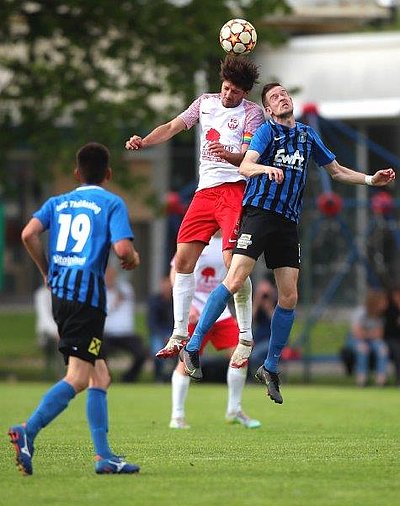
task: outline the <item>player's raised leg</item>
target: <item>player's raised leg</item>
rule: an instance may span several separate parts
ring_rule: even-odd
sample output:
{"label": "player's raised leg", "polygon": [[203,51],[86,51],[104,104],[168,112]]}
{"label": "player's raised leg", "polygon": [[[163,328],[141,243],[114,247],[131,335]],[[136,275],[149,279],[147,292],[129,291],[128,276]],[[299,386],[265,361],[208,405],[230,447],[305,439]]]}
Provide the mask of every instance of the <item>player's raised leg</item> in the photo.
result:
{"label": "player's raised leg", "polygon": [[291,267],[282,267],[274,270],[275,277],[278,290],[278,303],[274,311],[271,323],[271,333],[266,360],[262,366],[257,370],[255,377],[267,386],[267,395],[275,402],[279,404],[283,404],[283,400],[280,390],[280,382],[278,374],[278,365],[283,348],[287,345],[294,320],[294,309],[297,303],[297,291],[298,269]]}
{"label": "player's raised leg", "polygon": [[253,344],[252,325],[252,286],[250,278],[247,278],[241,288],[234,295],[234,299],[236,315],[239,328],[239,341],[237,346],[232,355],[230,362],[230,366],[234,368],[248,367],[248,362],[254,343]]}
{"label": "player's raised leg", "polygon": [[156,357],[161,358],[169,358],[178,355],[180,351],[188,341],[188,333],[189,313],[195,289],[195,281],[193,272],[197,261],[205,244],[197,241],[186,243],[178,243],[177,253],[174,260],[175,264],[175,278],[173,284],[173,294],[174,326],[173,333],[164,347],[156,353]]}

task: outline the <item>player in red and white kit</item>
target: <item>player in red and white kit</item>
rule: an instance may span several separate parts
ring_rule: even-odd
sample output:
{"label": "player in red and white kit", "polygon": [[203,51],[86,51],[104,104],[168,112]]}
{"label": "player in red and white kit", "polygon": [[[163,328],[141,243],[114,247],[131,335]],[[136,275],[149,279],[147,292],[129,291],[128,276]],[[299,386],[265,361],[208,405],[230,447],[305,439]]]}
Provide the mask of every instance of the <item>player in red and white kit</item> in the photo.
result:
{"label": "player in red and white kit", "polygon": [[[225,277],[227,271],[221,251],[222,247],[222,240],[219,234],[211,238],[209,245],[202,252],[194,270],[195,284],[195,290],[189,317],[189,335],[191,335],[210,293]],[[230,423],[237,423],[249,428],[258,428],[261,424],[258,420],[252,419],[244,413],[241,406],[242,394],[247,375],[247,366],[240,368],[234,368],[229,366],[227,372],[228,398],[226,413],[226,421]],[[231,356],[238,342],[239,329],[236,321],[229,309],[226,308],[207,334],[202,344],[201,352],[209,341],[217,351],[224,351],[227,356]],[[185,419],[185,403],[191,379],[186,375],[183,363],[179,361],[172,375],[171,381],[172,389],[172,407],[170,428],[179,429],[186,429],[190,428]],[[171,271],[171,280],[174,284],[175,272],[173,260]]]}
{"label": "player in red and white kit", "polygon": [[[220,76],[222,83],[220,93],[207,93],[200,96],[183,112],[169,122],[157,127],[144,138],[134,135],[125,144],[126,149],[137,150],[167,141],[184,129],[189,129],[199,122],[200,127],[200,148],[199,183],[193,199],[182,222],[177,239],[177,251],[175,261],[176,276],[173,290],[174,312],[174,328],[173,333],[166,345],[156,356],[166,358],[177,355],[188,339],[188,324],[190,307],[195,288],[194,269],[201,252],[218,229],[222,230],[222,243],[223,255],[226,266],[230,265],[232,248],[235,246],[245,184],[245,178],[239,174],[238,169],[254,133],[264,121],[263,108],[245,98],[259,77],[258,67],[246,57],[227,56],[221,64]],[[252,319],[251,302],[251,283],[249,279],[235,296],[235,306],[240,333],[240,345],[231,359],[238,367],[246,366],[252,343],[251,324]]]}

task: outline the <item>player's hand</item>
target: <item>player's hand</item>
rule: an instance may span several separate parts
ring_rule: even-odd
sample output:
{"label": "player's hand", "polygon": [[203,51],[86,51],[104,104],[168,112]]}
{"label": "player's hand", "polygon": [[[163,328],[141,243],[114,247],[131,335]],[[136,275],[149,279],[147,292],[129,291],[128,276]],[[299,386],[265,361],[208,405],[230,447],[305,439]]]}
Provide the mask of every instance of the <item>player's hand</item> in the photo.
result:
{"label": "player's hand", "polygon": [[378,171],[374,174],[372,178],[372,182],[374,186],[383,186],[389,183],[394,180],[395,180],[395,172],[392,168],[388,168],[386,169],[382,169]]}
{"label": "player's hand", "polygon": [[143,146],[143,142],[141,137],[136,135],[134,135],[130,137],[130,138],[125,144],[125,148],[128,150],[137,150],[142,148]]}
{"label": "player's hand", "polygon": [[227,156],[229,156],[230,152],[225,149],[221,143],[214,141],[216,142],[210,142],[208,145],[208,149],[210,153],[214,156],[222,159],[226,159]]}
{"label": "player's hand", "polygon": [[265,173],[269,178],[272,181],[274,181],[279,184],[283,182],[284,176],[283,170],[272,166],[266,166],[265,169]]}
{"label": "player's hand", "polygon": [[132,255],[133,256],[128,259],[121,259],[120,264],[122,269],[127,270],[132,270],[136,268],[140,263],[140,257],[138,252],[134,251]]}

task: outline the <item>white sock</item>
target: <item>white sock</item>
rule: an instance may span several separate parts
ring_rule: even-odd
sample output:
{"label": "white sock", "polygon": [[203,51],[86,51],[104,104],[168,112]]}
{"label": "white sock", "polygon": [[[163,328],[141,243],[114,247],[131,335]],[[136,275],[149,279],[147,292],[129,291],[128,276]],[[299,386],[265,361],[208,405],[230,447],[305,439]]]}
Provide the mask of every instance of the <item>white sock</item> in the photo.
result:
{"label": "white sock", "polygon": [[240,368],[236,368],[228,367],[227,376],[228,393],[228,397],[227,414],[237,413],[237,412],[241,411],[241,402],[243,389],[246,381],[247,373],[247,367]]}
{"label": "white sock", "polygon": [[176,273],[174,282],[173,291],[174,322],[174,334],[182,336],[188,336],[188,329],[189,313],[195,289],[195,284],[194,273],[186,274]]}
{"label": "white sock", "polygon": [[190,379],[188,375],[183,375],[174,369],[171,380],[172,392],[172,407],[171,418],[185,418],[185,402],[189,387],[190,383]]}
{"label": "white sock", "polygon": [[250,278],[248,277],[241,288],[234,295],[234,301],[237,321],[240,333],[238,339],[250,342],[253,342],[252,327],[252,284]]}

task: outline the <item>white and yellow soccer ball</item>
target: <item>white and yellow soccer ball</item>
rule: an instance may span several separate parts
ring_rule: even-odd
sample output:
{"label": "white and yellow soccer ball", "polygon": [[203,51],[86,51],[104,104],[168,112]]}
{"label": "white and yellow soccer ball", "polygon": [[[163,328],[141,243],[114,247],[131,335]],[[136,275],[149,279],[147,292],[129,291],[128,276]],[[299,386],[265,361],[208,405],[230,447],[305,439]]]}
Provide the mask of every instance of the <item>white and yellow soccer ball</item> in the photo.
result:
{"label": "white and yellow soccer ball", "polygon": [[253,50],[257,41],[257,33],[253,25],[245,19],[231,19],[223,25],[220,31],[219,38],[221,46],[227,54],[240,55],[247,54]]}

